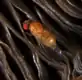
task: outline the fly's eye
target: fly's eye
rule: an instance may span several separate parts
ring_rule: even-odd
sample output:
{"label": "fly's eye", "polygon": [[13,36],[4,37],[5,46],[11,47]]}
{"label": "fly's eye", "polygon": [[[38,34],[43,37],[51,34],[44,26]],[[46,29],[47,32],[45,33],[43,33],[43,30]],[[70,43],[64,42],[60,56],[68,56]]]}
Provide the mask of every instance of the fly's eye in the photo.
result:
{"label": "fly's eye", "polygon": [[28,29],[28,24],[24,23],[23,26],[23,28],[26,32]]}

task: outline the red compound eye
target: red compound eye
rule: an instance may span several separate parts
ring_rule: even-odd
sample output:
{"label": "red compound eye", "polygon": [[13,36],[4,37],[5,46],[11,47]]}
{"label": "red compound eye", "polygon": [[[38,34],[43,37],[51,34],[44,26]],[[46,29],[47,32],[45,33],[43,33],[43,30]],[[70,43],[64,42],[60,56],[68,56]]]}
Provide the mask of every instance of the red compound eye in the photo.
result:
{"label": "red compound eye", "polygon": [[28,26],[25,22],[23,25],[23,29],[26,30],[28,30]]}

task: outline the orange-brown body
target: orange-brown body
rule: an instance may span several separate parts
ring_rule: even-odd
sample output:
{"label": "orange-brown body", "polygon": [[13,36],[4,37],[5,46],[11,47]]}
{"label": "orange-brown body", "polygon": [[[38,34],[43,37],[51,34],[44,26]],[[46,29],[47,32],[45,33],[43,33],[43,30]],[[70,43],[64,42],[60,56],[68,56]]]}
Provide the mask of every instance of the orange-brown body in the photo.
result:
{"label": "orange-brown body", "polygon": [[39,39],[41,43],[48,47],[55,48],[56,46],[56,38],[51,32],[44,28],[42,24],[40,22],[34,21],[29,24],[29,29],[33,36],[37,38],[35,39]]}
{"label": "orange-brown body", "polygon": [[78,76],[80,77],[76,77],[71,80],[82,80],[82,76]]}

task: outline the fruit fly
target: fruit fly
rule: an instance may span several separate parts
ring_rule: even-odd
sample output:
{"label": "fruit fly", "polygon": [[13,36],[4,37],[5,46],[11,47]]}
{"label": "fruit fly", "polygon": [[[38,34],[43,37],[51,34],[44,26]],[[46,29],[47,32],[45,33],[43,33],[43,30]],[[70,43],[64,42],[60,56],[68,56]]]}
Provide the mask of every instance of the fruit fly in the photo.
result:
{"label": "fruit fly", "polygon": [[52,34],[48,29],[44,28],[44,26],[38,21],[30,21],[26,20],[25,22],[24,20],[23,26],[24,30],[27,30],[25,31],[29,30],[33,36],[37,39],[44,45],[51,48],[55,48],[56,46],[56,39],[55,35]]}

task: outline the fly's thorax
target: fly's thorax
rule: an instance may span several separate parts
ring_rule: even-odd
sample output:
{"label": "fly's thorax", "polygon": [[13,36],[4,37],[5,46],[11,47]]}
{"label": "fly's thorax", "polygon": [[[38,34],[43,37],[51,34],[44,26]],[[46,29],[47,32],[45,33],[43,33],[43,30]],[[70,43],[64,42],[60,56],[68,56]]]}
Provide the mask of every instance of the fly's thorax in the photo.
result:
{"label": "fly's thorax", "polygon": [[34,36],[40,38],[43,32],[43,27],[41,23],[37,22],[30,22],[32,23],[28,26],[30,26],[29,29]]}

